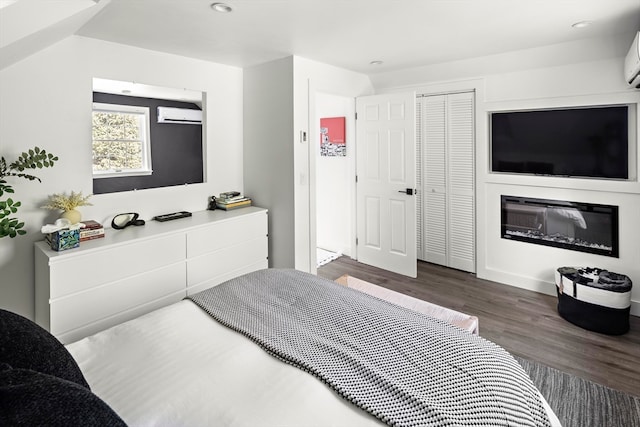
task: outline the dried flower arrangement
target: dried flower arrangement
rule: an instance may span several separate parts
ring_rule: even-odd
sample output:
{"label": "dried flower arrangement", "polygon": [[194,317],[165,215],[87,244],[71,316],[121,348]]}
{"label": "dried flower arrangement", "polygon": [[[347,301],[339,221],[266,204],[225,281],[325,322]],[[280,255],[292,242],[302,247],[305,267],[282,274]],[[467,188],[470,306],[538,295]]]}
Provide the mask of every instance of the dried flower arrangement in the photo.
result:
{"label": "dried flower arrangement", "polygon": [[85,196],[82,195],[82,192],[77,192],[71,191],[70,196],[65,193],[49,195],[49,202],[41,207],[45,209],[69,211],[81,206],[91,206],[92,204],[88,202],[91,195]]}

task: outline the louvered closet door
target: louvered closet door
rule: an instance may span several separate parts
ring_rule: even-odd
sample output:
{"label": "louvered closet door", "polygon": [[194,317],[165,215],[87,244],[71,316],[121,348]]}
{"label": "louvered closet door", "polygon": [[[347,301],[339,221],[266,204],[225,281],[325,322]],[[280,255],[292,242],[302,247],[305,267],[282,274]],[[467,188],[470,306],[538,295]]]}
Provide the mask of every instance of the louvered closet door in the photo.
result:
{"label": "louvered closet door", "polygon": [[448,241],[448,266],[471,272],[475,272],[475,226],[474,183],[474,123],[473,116],[474,106],[473,93],[459,93],[447,95],[448,136],[447,145],[449,226]]}
{"label": "louvered closet door", "polygon": [[421,99],[423,116],[422,121],[423,128],[421,133],[422,137],[423,169],[423,210],[421,216],[423,220],[423,246],[424,260],[443,265],[447,265],[447,217],[446,203],[447,189],[446,170],[447,166],[446,143],[447,132],[446,117],[446,96],[430,96]]}
{"label": "louvered closet door", "polygon": [[474,97],[473,92],[422,97],[417,101],[421,104],[422,116],[419,122],[420,150],[422,154],[422,177],[423,185],[421,213],[422,223],[421,250],[423,260],[471,272],[475,272],[474,152]]}

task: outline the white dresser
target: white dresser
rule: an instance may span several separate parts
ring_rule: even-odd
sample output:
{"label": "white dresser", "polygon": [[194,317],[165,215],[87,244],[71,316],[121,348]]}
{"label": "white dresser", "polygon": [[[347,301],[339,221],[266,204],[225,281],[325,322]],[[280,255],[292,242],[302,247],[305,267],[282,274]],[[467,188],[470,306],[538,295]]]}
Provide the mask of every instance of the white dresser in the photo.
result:
{"label": "white dresser", "polygon": [[196,212],[190,217],[165,222],[149,221],[143,226],[130,226],[123,230],[106,229],[106,237],[81,243],[79,248],[58,252],[51,250],[45,241],[35,242],[35,321],[66,344],[163,306],[242,274],[268,267],[268,241],[267,210],[255,206],[229,211],[220,210]]}

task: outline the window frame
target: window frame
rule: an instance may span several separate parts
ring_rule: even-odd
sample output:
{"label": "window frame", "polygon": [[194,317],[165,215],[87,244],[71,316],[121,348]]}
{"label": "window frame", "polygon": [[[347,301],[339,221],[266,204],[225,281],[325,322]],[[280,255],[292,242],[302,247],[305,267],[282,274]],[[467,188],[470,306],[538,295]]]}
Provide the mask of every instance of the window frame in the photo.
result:
{"label": "window frame", "polygon": [[[141,154],[142,168],[117,170],[113,169],[102,171],[94,171],[92,165],[92,174],[94,179],[121,177],[148,176],[153,174],[151,155],[150,108],[143,106],[115,104],[105,103],[93,102],[92,113],[97,112],[132,114],[136,114],[144,116],[144,124],[140,127],[141,137]],[[93,127],[92,130],[92,157],[94,152],[93,149]]]}

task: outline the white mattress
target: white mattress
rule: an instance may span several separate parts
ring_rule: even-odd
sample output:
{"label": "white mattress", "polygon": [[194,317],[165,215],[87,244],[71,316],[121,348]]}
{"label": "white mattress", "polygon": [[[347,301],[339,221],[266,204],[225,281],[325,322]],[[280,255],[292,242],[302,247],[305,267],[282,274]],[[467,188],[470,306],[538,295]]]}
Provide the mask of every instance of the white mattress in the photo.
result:
{"label": "white mattress", "polygon": [[[131,426],[297,426],[381,426],[382,422],[343,399],[315,377],[271,356],[250,340],[220,324],[189,300],[185,300],[68,345],[68,349],[79,365],[93,391],[104,400]],[[554,426],[561,425],[543,399]]]}

